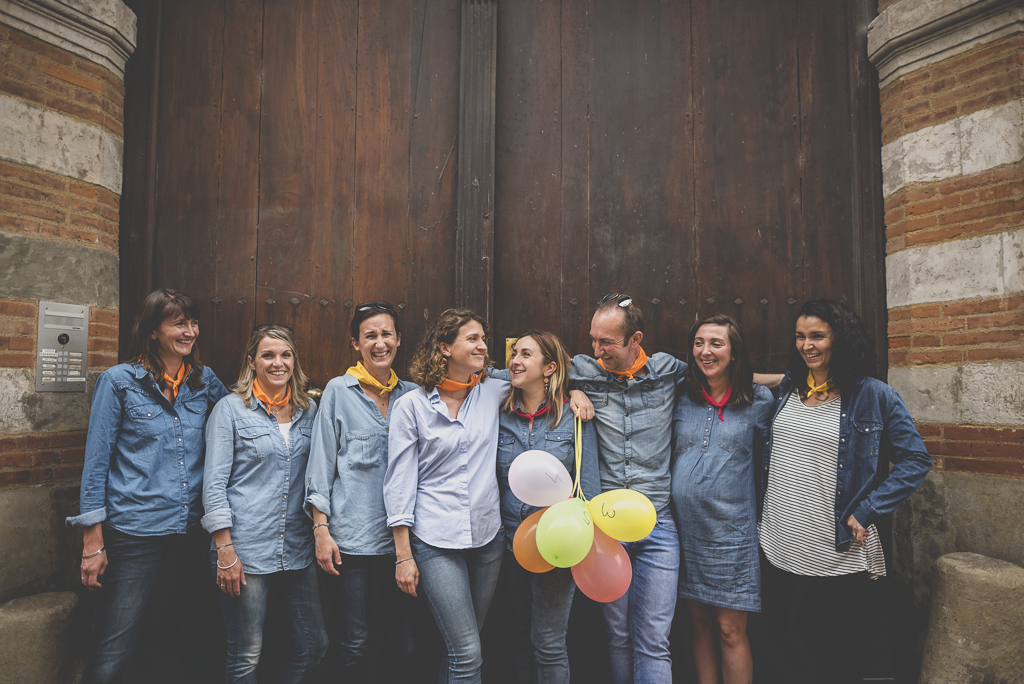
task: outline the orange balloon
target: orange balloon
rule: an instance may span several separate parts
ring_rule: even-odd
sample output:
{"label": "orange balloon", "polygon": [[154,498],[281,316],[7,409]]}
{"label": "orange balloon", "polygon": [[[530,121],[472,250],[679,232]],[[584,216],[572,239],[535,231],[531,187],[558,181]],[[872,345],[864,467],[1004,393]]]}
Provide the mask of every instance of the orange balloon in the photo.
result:
{"label": "orange balloon", "polygon": [[588,555],[571,569],[576,584],[585,595],[595,601],[605,603],[615,601],[625,594],[631,584],[632,570],[629,557],[623,546],[616,540],[606,534],[599,527],[595,527],[593,545]]}
{"label": "orange balloon", "polygon": [[536,541],[537,526],[540,518],[547,509],[546,507],[527,517],[519,526],[513,540],[513,552],[520,565],[528,571],[536,573],[544,573],[555,567],[546,561],[539,552]]}

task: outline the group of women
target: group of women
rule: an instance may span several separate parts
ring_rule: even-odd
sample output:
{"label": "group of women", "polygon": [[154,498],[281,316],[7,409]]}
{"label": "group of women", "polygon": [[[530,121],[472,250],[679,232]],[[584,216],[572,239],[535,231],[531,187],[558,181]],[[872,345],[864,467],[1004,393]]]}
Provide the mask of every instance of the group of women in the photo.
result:
{"label": "group of women", "polygon": [[[281,595],[291,642],[281,682],[307,682],[331,643],[331,669],[339,681],[367,681],[367,646],[387,632],[391,658],[400,663],[412,650],[412,600],[423,595],[448,649],[438,681],[480,682],[482,663],[480,633],[500,576],[510,589],[517,672],[523,682],[568,682],[566,633],[575,584],[568,569],[535,575],[520,568],[511,551],[517,526],[536,510],[515,497],[508,485],[509,464],[521,452],[537,448],[553,454],[575,475],[574,414],[588,410],[586,397],[569,389],[569,356],[557,336],[538,330],[517,338],[508,371],[489,370],[486,321],[470,310],[450,309],[433,322],[411,358],[409,383],[398,378],[392,367],[402,338],[393,306],[375,301],[356,306],[349,334],[359,362],[326,386],[319,405],[308,395],[291,328],[273,324],[254,327],[231,392],[199,361],[199,310],[188,296],[167,288],[149,294],[134,328],[131,361],[102,373],[95,387],[82,484],[81,515],[68,521],[83,528],[82,584],[101,591],[94,646],[83,682],[115,682],[127,669],[139,624],[162,567],[190,558],[187,540],[209,540],[207,565],[219,592],[227,640],[226,681],[256,682],[269,596]],[[841,578],[885,573],[875,522],[915,489],[931,462],[896,392],[872,378],[871,344],[858,317],[841,304],[819,300],[805,305],[797,322],[797,340],[779,399],[753,383],[750,358],[736,323],[723,315],[701,321],[689,334],[687,371],[677,398],[672,469],[673,503],[682,545],[679,596],[686,599],[693,627],[693,652],[700,682],[751,682],[753,666],[745,630],[748,612],[761,609],[761,567],[778,576],[783,653],[798,653],[806,622],[791,604],[823,601],[832,591],[857,591]],[[599,493],[597,439],[588,423],[582,429],[582,490],[589,498]],[[832,600],[849,613],[849,594]]]}

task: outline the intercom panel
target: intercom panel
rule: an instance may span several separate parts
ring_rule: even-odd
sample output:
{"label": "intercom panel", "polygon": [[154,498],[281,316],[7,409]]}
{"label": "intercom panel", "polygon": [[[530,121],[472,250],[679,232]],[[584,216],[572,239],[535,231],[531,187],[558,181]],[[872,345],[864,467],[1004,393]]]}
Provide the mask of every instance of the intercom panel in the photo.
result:
{"label": "intercom panel", "polygon": [[84,392],[86,387],[89,307],[85,306],[40,301],[37,343],[36,392]]}

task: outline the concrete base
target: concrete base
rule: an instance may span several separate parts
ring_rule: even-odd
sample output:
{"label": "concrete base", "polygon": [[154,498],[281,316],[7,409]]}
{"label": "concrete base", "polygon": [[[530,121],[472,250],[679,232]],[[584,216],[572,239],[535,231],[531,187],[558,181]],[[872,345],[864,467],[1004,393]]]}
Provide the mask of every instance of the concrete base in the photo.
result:
{"label": "concrete base", "polygon": [[920,684],[1017,684],[1024,681],[1024,641],[1020,638],[1024,631],[1024,568],[971,553],[956,553],[944,556],[936,563],[932,593],[932,606],[922,663]]}
{"label": "concrete base", "polygon": [[49,591],[70,589],[79,586],[79,557],[81,546],[81,534],[79,530],[67,528],[64,523],[65,516],[78,513],[79,483],[61,483],[49,485],[0,490],[0,603],[17,597]]}
{"label": "concrete base", "polygon": [[0,606],[0,684],[62,684],[74,678],[76,648],[73,643],[71,628],[78,597],[72,592],[54,592],[16,599]]}

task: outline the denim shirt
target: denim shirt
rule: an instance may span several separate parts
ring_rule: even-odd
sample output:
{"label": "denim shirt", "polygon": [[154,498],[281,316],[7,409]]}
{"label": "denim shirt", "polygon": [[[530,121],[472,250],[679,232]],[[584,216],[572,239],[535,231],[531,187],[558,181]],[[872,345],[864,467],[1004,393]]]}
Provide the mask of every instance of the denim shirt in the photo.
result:
{"label": "denim shirt", "polygon": [[[512,549],[513,538],[521,522],[540,508],[523,503],[512,491],[508,482],[508,474],[512,461],[524,451],[538,449],[554,455],[566,468],[575,480],[575,465],[574,414],[566,404],[561,420],[557,426],[552,427],[550,414],[545,414],[536,418],[530,433],[530,420],[515,413],[502,411],[499,416],[499,429],[497,459],[497,474],[500,493],[501,517],[506,536],[507,548]],[[583,423],[582,432],[581,485],[585,496],[591,498],[601,493],[598,469],[597,436],[593,421]]]}
{"label": "denim shirt", "polygon": [[621,488],[635,489],[646,495],[659,512],[669,504],[671,491],[670,466],[673,415],[677,388],[682,386],[686,364],[667,354],[654,353],[645,366],[648,375],[635,377],[630,380],[620,379],[603,369],[594,358],[584,355],[574,356],[570,377],[570,387],[583,391],[594,405],[599,449],[599,466],[602,490]]}
{"label": "denim shirt", "polygon": [[328,517],[328,530],[342,553],[354,555],[372,555],[395,554],[393,535],[388,527],[383,495],[384,476],[388,458],[388,436],[392,411],[397,399],[417,385],[401,380],[391,394],[387,419],[382,415],[373,400],[365,394],[356,378],[348,374],[330,380],[324,391],[319,411],[313,426],[313,435],[309,461],[306,470],[305,511],[311,519],[313,505]]}
{"label": "denim shirt", "polygon": [[408,525],[412,534],[431,546],[448,549],[478,548],[492,541],[501,528],[499,493],[495,474],[499,408],[509,389],[509,382],[492,376],[472,387],[454,420],[435,388],[429,392],[419,387],[405,393],[392,407],[393,416],[388,443],[388,464],[384,482],[384,496],[388,527]]}
{"label": "denim shirt", "polygon": [[[865,528],[877,521],[881,515],[890,513],[922,484],[933,462],[901,397],[895,389],[876,379],[866,377],[856,384],[852,392],[841,395],[840,434],[836,476],[835,525],[835,547],[837,552],[846,552],[850,548],[851,534],[844,521],[851,515]],[[779,386],[780,394],[773,413],[773,422],[792,395],[795,386],[788,373]],[[772,432],[766,439],[761,484],[761,503],[767,488],[772,446]],[[894,464],[889,472],[888,463]]]}
{"label": "denim shirt", "polygon": [[81,488],[80,515],[67,518],[68,525],[87,527],[104,521],[118,531],[137,536],[151,536],[182,533],[199,521],[202,511],[200,503],[205,449],[203,433],[211,407],[227,394],[226,388],[208,367],[203,368],[203,387],[194,391],[183,382],[172,404],[163,395],[152,376],[139,364],[119,364],[100,374],[95,386],[90,415]]}
{"label": "denim shirt", "polygon": [[210,417],[206,437],[207,449],[203,501],[207,512],[201,522],[209,533],[231,527],[231,541],[246,573],[262,574],[307,568],[314,559],[314,542],[311,527],[302,509],[303,485],[316,406],[311,399],[309,410],[295,409],[286,443],[275,416],[269,414],[261,401],[255,398],[247,408],[241,397],[232,393],[217,403]]}

